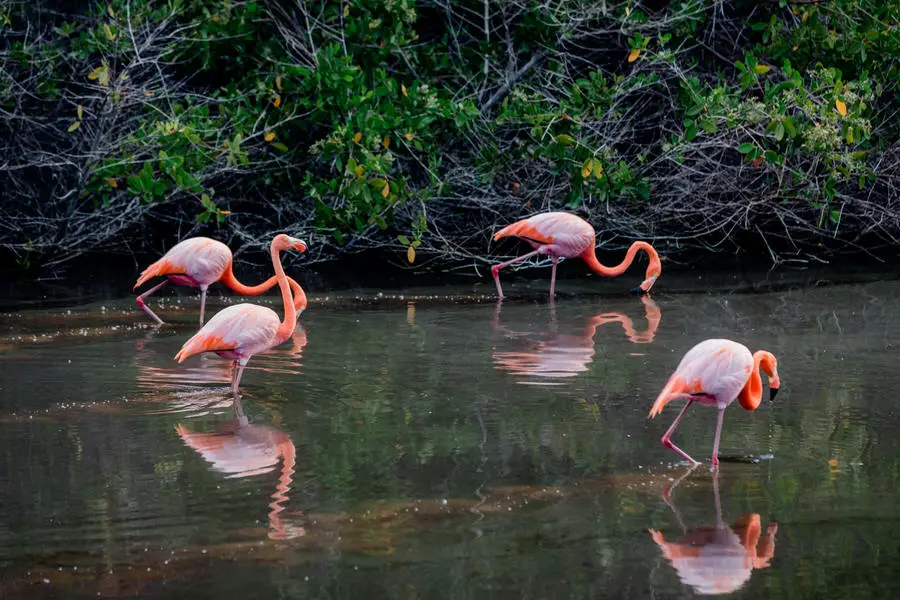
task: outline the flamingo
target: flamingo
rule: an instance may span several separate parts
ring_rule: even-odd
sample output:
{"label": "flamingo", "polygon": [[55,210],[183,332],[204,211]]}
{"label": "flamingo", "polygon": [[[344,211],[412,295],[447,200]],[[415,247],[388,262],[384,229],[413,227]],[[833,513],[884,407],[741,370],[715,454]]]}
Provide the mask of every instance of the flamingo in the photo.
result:
{"label": "flamingo", "polygon": [[649,414],[650,419],[660,413],[669,401],[687,398],[687,403],[661,439],[662,443],[695,465],[696,461],[669,440],[689,407],[696,401],[705,406],[715,406],[718,411],[717,423],[712,458],[712,467],[719,467],[718,450],[725,409],[737,398],[742,407],[749,411],[755,410],[762,400],[762,381],[759,373],[760,369],[769,377],[770,399],[774,399],[780,387],[780,381],[777,371],[777,360],[773,354],[762,349],[752,354],[745,345],[726,339],[708,339],[698,344],[688,351],[654,403]]}
{"label": "flamingo", "polygon": [[717,477],[714,473],[713,481],[716,516],[715,525],[696,528],[689,532],[678,511],[664,494],[664,499],[674,513],[685,534],[678,541],[666,541],[662,533],[651,528],[649,532],[665,558],[673,565],[680,580],[691,587],[699,594],[726,594],[738,590],[750,579],[753,570],[768,568],[774,555],[775,536],[777,532],[777,522],[771,521],[763,533],[761,516],[757,513],[744,513],[730,528],[723,519]]}
{"label": "flamingo", "polygon": [[[254,286],[247,286],[237,280],[232,271],[233,256],[231,250],[224,243],[205,237],[194,237],[182,241],[175,245],[160,259],[149,266],[142,272],[133,289],[137,288],[153,277],[162,276],[167,278],[136,298],[137,305],[149,316],[160,325],[165,323],[144,303],[148,297],[170,282],[175,284],[201,288],[201,299],[200,324],[204,324],[205,305],[208,286],[219,281],[240,295],[253,296],[262,294],[278,283],[275,275],[264,282]],[[295,280],[288,278],[292,288],[297,316],[307,307],[307,299],[305,293]]]}
{"label": "flamingo", "polygon": [[285,274],[280,259],[280,252],[292,248],[302,252],[306,250],[305,242],[280,233],[271,242],[270,251],[274,268],[283,299],[285,316],[283,321],[279,321],[277,314],[270,308],[248,303],[242,303],[230,306],[217,313],[193,336],[183,346],[174,358],[180,363],[192,355],[204,352],[214,352],[220,356],[232,359],[232,393],[237,399],[240,379],[244,368],[253,355],[278,345],[290,338],[296,325],[296,311],[292,301],[289,279]]}
{"label": "flamingo", "polygon": [[554,297],[557,265],[559,258],[581,257],[594,272],[604,277],[614,277],[624,273],[632,263],[637,252],[641,249],[648,254],[650,260],[644,281],[633,291],[649,292],[661,272],[660,259],[655,249],[648,243],[641,241],[634,242],[629,248],[623,261],[615,267],[604,266],[598,260],[595,253],[596,233],[592,226],[582,218],[566,212],[548,212],[533,216],[504,227],[494,235],[494,241],[510,236],[522,238],[535,249],[531,252],[494,266],[491,270],[496,286],[499,299],[504,298],[499,278],[499,271],[513,263],[538,255],[550,255],[552,259],[550,298]]}

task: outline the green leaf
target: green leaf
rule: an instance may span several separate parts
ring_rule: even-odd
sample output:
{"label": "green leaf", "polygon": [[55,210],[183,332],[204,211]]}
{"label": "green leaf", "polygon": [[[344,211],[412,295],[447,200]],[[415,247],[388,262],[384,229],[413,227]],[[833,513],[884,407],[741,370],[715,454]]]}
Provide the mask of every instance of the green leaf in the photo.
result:
{"label": "green leaf", "polygon": [[796,137],[797,131],[793,121],[793,117],[786,117],[783,121],[784,127],[789,135],[792,137]]}
{"label": "green leaf", "polygon": [[397,239],[401,244],[406,245],[410,245],[410,240],[404,235],[399,235],[398,234]]}
{"label": "green leaf", "polygon": [[685,140],[689,142],[696,138],[698,134],[698,129],[696,124],[692,123],[686,127],[684,137],[685,135]]}
{"label": "green leaf", "polygon": [[79,128],[81,124],[80,120],[76,121],[75,121],[68,127],[67,131],[71,133]]}
{"label": "green leaf", "polygon": [[700,105],[694,105],[686,111],[686,115],[692,117],[698,115],[702,110],[702,106]]}
{"label": "green leaf", "polygon": [[276,142],[271,144],[272,147],[282,152],[287,152],[290,150],[289,149],[284,143],[280,142]]}
{"label": "green leaf", "polygon": [[775,132],[775,137],[777,141],[781,141],[784,137],[785,131],[785,126],[780,122],[776,125]]}
{"label": "green leaf", "polygon": [[567,146],[571,146],[575,144],[575,140],[572,136],[565,134],[560,134],[554,137],[557,142]]}
{"label": "green leaf", "polygon": [[747,154],[751,152],[754,148],[754,145],[751,143],[743,143],[738,147],[738,151],[742,154]]}
{"label": "green leaf", "polygon": [[717,125],[714,121],[705,119],[700,121],[700,125],[704,132],[711,134],[716,133],[717,129]]}

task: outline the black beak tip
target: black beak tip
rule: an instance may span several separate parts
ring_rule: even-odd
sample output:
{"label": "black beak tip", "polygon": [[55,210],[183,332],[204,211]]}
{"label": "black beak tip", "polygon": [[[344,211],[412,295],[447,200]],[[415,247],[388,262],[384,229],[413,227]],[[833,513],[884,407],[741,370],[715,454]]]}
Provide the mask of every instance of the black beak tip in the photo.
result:
{"label": "black beak tip", "polygon": [[770,401],[774,400],[779,390],[779,388],[770,388]]}
{"label": "black beak tip", "polygon": [[638,295],[642,295],[646,293],[640,286],[636,286],[629,291],[632,293]]}

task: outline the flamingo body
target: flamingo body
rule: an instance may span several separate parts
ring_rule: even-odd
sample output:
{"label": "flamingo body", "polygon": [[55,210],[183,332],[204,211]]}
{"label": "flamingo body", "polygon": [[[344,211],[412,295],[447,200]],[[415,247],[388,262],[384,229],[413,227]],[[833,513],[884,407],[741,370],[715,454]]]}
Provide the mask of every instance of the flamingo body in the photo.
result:
{"label": "flamingo body", "polygon": [[595,255],[596,233],[593,227],[581,217],[565,212],[547,212],[524,219],[503,228],[494,235],[495,241],[505,237],[517,237],[523,239],[532,246],[533,251],[524,255],[494,266],[492,270],[499,298],[504,298],[499,278],[499,270],[514,263],[538,255],[547,255],[553,258],[552,267],[550,293],[551,299],[555,294],[555,283],[557,263],[560,258],[581,257],[595,273],[605,277],[613,277],[624,273],[631,264],[638,250],[646,251],[650,258],[645,279],[638,288],[643,292],[649,291],[661,272],[661,265],[657,252],[650,244],[641,241],[635,242],[630,246],[625,258],[620,264],[614,267],[606,267],[599,262]]}
{"label": "flamingo body", "polygon": [[[142,272],[135,285],[135,289],[154,277],[163,276],[165,280],[137,297],[136,302],[141,309],[159,324],[164,323],[145,303],[146,298],[169,282],[179,285],[201,288],[201,302],[200,325],[204,323],[206,295],[209,286],[219,281],[234,291],[242,295],[253,296],[261,294],[278,284],[275,276],[256,286],[247,286],[236,279],[233,272],[233,256],[231,250],[224,243],[205,237],[194,237],[182,241],[175,245],[158,260],[149,266]],[[306,307],[307,299],[303,290],[293,279],[289,279],[298,316]]]}
{"label": "flamingo body", "polygon": [[718,465],[718,450],[724,411],[736,398],[746,410],[755,410],[762,399],[762,385],[759,369],[766,373],[770,381],[770,397],[774,397],[780,387],[780,380],[777,373],[777,360],[771,353],[761,350],[752,354],[746,346],[727,339],[709,339],[698,344],[687,352],[654,403],[649,414],[651,418],[661,413],[665,405],[674,400],[685,398],[688,402],[661,440],[663,444],[696,465],[696,461],[672,443],[670,437],[693,402],[716,407],[718,411],[718,417],[712,461],[713,467]]}

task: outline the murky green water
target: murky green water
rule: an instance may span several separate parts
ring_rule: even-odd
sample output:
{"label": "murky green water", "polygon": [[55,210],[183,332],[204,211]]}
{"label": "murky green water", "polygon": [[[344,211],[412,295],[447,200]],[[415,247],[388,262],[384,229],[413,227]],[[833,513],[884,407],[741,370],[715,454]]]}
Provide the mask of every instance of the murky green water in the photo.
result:
{"label": "murky green water", "polygon": [[[633,297],[563,297],[554,307],[535,302],[459,303],[397,297],[372,303],[314,299],[292,341],[252,360],[242,380],[244,420],[236,419],[228,389],[229,361],[212,356],[175,363],[171,358],[194,329],[197,301],[188,297],[159,311],[175,325],[153,329],[129,300],[0,316],[0,575],[4,598],[134,597],[497,598],[672,598],[735,590],[731,597],[802,598],[894,597],[900,589],[899,435],[900,281],[758,294],[655,294],[652,303]],[[646,412],[683,353],[699,340],[723,335],[778,354],[783,387],[777,399],[748,414],[735,404],[726,414],[718,482],[704,465],[690,473],[658,442],[678,408],[650,422]],[[699,407],[689,412],[675,439],[686,451],[709,464],[715,411]]]}

